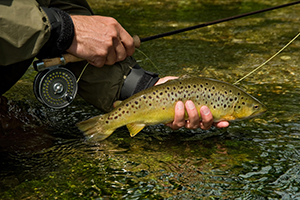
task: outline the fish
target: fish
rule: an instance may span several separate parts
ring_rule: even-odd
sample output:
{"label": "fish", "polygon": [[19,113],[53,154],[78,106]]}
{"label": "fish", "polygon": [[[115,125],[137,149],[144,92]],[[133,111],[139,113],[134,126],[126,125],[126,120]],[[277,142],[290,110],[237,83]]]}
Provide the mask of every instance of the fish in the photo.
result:
{"label": "fish", "polygon": [[[126,125],[132,138],[146,126],[163,123],[165,124],[173,121],[175,114],[175,105],[179,100],[184,103],[188,100],[193,101],[198,111],[201,120],[200,108],[205,105],[209,108],[213,116],[215,122],[224,120],[229,121],[236,121],[256,117],[264,113],[268,109],[260,101],[236,86],[225,82],[209,78],[195,77],[189,77],[170,80],[165,83],[148,88],[134,95],[123,101],[119,101],[116,106],[111,112],[90,118],[75,125],[85,134],[88,139],[92,139],[98,141],[104,140],[114,132],[118,128]],[[187,111],[184,118],[188,119]]]}

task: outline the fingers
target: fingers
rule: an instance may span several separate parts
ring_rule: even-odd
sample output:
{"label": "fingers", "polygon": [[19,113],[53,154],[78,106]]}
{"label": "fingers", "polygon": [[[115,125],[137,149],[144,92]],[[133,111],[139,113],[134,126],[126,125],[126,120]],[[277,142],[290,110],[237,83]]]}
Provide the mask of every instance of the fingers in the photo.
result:
{"label": "fingers", "polygon": [[180,128],[185,126],[185,113],[184,106],[183,102],[180,101],[176,103],[175,108],[175,114],[174,121],[168,124],[165,124],[174,130],[178,130]]}
{"label": "fingers", "polygon": [[[202,119],[200,122],[200,119],[199,114],[195,105],[192,101],[188,100],[189,101],[186,101],[185,105],[180,101],[176,103],[174,121],[170,123],[166,124],[168,126],[174,130],[176,130],[182,127],[185,127],[189,129],[195,129],[200,128],[204,130],[208,130],[212,125],[214,125],[218,128],[224,128],[230,125],[227,121],[222,121],[215,123],[213,121],[213,116],[208,107],[203,105],[200,109],[200,114]],[[185,108],[188,115],[188,120],[185,120]]]}
{"label": "fingers", "polygon": [[120,34],[120,40],[123,45],[123,47],[124,47],[128,57],[129,56],[130,56],[134,54],[135,50],[134,40],[133,39],[126,30],[121,27]]}
{"label": "fingers", "polygon": [[186,122],[185,127],[189,129],[195,129],[199,128],[199,122],[200,120],[198,112],[196,108],[196,107],[192,101],[188,100],[185,104],[186,110],[188,114],[189,118]]}
{"label": "fingers", "polygon": [[215,126],[218,128],[225,128],[229,126],[229,122],[227,121],[219,121],[221,122],[214,123],[214,127]]}
{"label": "fingers", "polygon": [[175,79],[179,78],[178,77],[172,76],[165,76],[167,77],[160,78],[155,85],[157,85],[162,84],[168,81]]}
{"label": "fingers", "polygon": [[212,126],[213,122],[213,118],[212,114],[207,106],[203,106],[200,108],[200,112],[202,120],[200,124],[200,128],[206,130],[207,130]]}
{"label": "fingers", "polygon": [[110,17],[96,16],[90,16],[72,15],[72,20],[74,24],[75,35],[73,41],[71,45],[67,51],[68,52],[78,57],[86,60],[96,67],[101,67],[105,64],[110,65],[123,60],[127,57],[132,55],[135,50],[133,39],[125,29],[114,19]]}

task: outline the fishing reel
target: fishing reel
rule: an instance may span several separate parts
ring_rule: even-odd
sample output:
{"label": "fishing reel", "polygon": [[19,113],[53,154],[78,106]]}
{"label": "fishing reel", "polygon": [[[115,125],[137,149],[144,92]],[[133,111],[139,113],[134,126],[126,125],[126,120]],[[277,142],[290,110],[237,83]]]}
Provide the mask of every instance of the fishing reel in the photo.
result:
{"label": "fishing reel", "polygon": [[57,65],[49,67],[47,67],[43,61],[35,61],[33,64],[35,70],[39,72],[36,76],[33,83],[33,90],[36,97],[40,102],[51,108],[59,109],[68,106],[74,99],[77,93],[78,87],[75,75],[69,70],[61,65]]}

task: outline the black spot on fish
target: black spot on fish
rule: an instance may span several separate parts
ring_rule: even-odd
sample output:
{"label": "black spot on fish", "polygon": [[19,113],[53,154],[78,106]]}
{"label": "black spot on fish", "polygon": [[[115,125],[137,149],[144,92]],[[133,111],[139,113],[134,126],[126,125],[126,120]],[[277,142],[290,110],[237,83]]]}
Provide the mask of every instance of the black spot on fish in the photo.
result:
{"label": "black spot on fish", "polygon": [[168,90],[171,88],[167,87],[167,91]]}
{"label": "black spot on fish", "polygon": [[163,92],[161,92],[160,95],[163,95]]}
{"label": "black spot on fish", "polygon": [[188,88],[191,88],[190,84],[189,86],[188,84]]}
{"label": "black spot on fish", "polygon": [[152,106],[151,102],[149,105],[150,106]]}
{"label": "black spot on fish", "polygon": [[152,96],[149,96],[149,99],[152,99]]}
{"label": "black spot on fish", "polygon": [[239,91],[237,94],[238,95],[240,95]]}
{"label": "black spot on fish", "polygon": [[236,96],[234,100],[235,100],[236,102],[237,98]]}
{"label": "black spot on fish", "polygon": [[135,104],[138,104],[138,101],[135,101]]}
{"label": "black spot on fish", "polygon": [[192,86],[195,88],[198,86],[194,85]]}
{"label": "black spot on fish", "polygon": [[233,100],[231,97],[230,99],[231,103]]}
{"label": "black spot on fish", "polygon": [[213,86],[212,89],[213,90],[216,88]]}
{"label": "black spot on fish", "polygon": [[242,102],[242,105],[245,105],[245,102]]}
{"label": "black spot on fish", "polygon": [[128,107],[129,105],[127,102],[126,106]]}
{"label": "black spot on fish", "polygon": [[203,85],[201,83],[200,87],[203,88]]}
{"label": "black spot on fish", "polygon": [[210,98],[210,95],[208,95],[207,98]]}
{"label": "black spot on fish", "polygon": [[206,84],[207,85],[208,85],[207,81]]}
{"label": "black spot on fish", "polygon": [[110,123],[108,122],[110,121],[106,121],[106,124]]}
{"label": "black spot on fish", "polygon": [[176,87],[173,87],[174,90],[176,90]]}
{"label": "black spot on fish", "polygon": [[146,96],[143,96],[144,99],[146,99]]}
{"label": "black spot on fish", "polygon": [[157,93],[153,92],[153,96],[154,95]]}
{"label": "black spot on fish", "polygon": [[115,116],[114,119],[117,119],[118,117],[119,116]]}
{"label": "black spot on fish", "polygon": [[225,94],[227,94],[227,91],[225,91]]}
{"label": "black spot on fish", "polygon": [[228,107],[226,106],[228,105],[224,104],[224,108]]}
{"label": "black spot on fish", "polygon": [[120,111],[121,111],[121,108],[117,109]]}

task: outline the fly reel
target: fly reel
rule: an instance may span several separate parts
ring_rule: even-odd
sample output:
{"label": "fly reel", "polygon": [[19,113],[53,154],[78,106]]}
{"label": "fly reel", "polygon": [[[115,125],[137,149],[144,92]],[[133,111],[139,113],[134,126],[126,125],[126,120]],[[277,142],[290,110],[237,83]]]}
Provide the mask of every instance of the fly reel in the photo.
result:
{"label": "fly reel", "polygon": [[38,73],[35,78],[33,85],[34,94],[39,101],[44,104],[51,108],[59,109],[68,106],[74,99],[77,93],[78,87],[75,75],[71,71],[66,68],[56,65],[57,66],[48,67]]}

